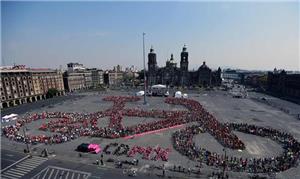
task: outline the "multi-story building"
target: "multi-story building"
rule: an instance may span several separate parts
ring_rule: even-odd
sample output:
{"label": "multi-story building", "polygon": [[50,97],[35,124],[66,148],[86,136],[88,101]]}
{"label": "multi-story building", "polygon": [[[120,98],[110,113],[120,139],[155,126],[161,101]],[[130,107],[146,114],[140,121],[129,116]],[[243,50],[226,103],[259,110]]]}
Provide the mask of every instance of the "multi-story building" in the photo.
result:
{"label": "multi-story building", "polygon": [[123,81],[123,72],[119,71],[116,71],[112,70],[114,71],[110,71],[109,70],[108,75],[109,86],[117,86],[121,85],[121,84]]}
{"label": "multi-story building", "polygon": [[69,72],[65,71],[63,75],[64,86],[66,90],[66,91],[71,92],[82,89],[85,89],[85,80],[84,75],[83,73],[75,72]]}
{"label": "multi-story building", "polygon": [[67,65],[68,69],[63,75],[64,86],[67,91],[71,92],[76,90],[87,89],[91,87],[92,87],[92,75],[91,71],[86,70],[86,68],[84,68],[82,64],[76,63],[68,63]]}
{"label": "multi-story building", "polygon": [[163,84],[173,86],[206,86],[221,85],[221,70],[220,68],[216,71],[213,72],[206,64],[204,61],[197,71],[188,71],[188,64],[189,64],[187,48],[184,45],[182,52],[181,51],[180,67],[177,67],[177,63],[175,61],[172,53],[170,60],[167,60],[165,67],[158,68],[157,64],[156,55],[153,48],[150,49],[150,53],[148,55],[148,78],[147,83],[151,86],[157,84]]}
{"label": "multi-story building", "polygon": [[60,94],[63,94],[64,92],[64,88],[62,74],[60,71],[57,71],[49,69],[30,69],[30,72],[32,76],[32,79],[34,87],[34,91],[36,95],[43,95],[47,93],[49,89],[53,88],[58,90]]}
{"label": "multi-story building", "polygon": [[91,71],[92,85],[94,87],[98,87],[96,86],[102,85],[104,84],[103,73],[104,73],[103,70],[98,69],[94,68],[93,69],[89,69],[90,73]]}
{"label": "multi-story building", "polygon": [[31,102],[43,99],[45,99],[47,93],[49,89],[54,88],[59,91],[57,95],[64,95],[64,87],[62,81],[62,77],[61,73],[57,72],[56,70],[46,69],[30,69],[20,65],[19,66],[7,67],[1,67],[1,79],[0,83],[1,97],[1,108],[11,107],[25,103]]}
{"label": "multi-story building", "polygon": [[67,64],[68,70],[69,71],[71,72],[72,71],[80,70],[79,71],[85,70],[85,66],[84,68],[83,64],[77,63],[71,63],[73,62]]}
{"label": "multi-story building", "polygon": [[275,72],[270,72],[268,73],[267,82],[268,85],[267,90],[272,93],[279,96],[288,97],[293,98],[299,100],[300,98],[300,74],[286,74],[288,73],[284,70],[283,70],[279,72],[276,70],[273,71]]}

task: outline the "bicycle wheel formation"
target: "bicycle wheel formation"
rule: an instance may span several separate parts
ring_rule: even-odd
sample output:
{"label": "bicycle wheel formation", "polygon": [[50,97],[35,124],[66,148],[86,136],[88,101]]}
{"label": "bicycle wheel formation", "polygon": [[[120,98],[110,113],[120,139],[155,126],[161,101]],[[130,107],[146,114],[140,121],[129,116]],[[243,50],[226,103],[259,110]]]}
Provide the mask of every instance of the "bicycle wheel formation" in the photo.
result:
{"label": "bicycle wheel formation", "polygon": [[[131,109],[125,108],[125,103],[138,101],[141,98],[130,96],[108,96],[102,100],[113,102],[113,106],[106,110],[88,114],[80,113],[56,112],[45,112],[38,114],[29,114],[16,121],[16,124],[3,127],[2,131],[5,136],[12,140],[30,143],[61,143],[76,139],[81,136],[87,136],[109,138],[119,138],[161,129],[192,122],[198,122],[198,125],[189,126],[182,130],[175,132],[172,137],[174,147],[178,152],[192,160],[199,160],[210,166],[222,167],[227,166],[229,170],[236,171],[257,172],[276,172],[286,170],[296,165],[300,155],[300,144],[291,134],[285,133],[274,129],[245,124],[228,123],[224,124],[220,123],[214,116],[204,109],[199,102],[191,99],[173,98],[166,98],[165,103],[176,105],[181,105],[187,108],[187,111],[152,110],[148,111],[140,109]],[[221,155],[195,145],[193,141],[193,136],[202,132],[208,132],[224,147],[236,150],[244,150],[246,146],[232,131],[237,131],[245,133],[269,138],[275,141],[281,145],[283,149],[283,153],[279,156],[268,158],[253,159],[230,157]],[[44,135],[24,136],[18,132],[24,124],[39,120],[48,119],[55,118],[56,120],[45,123],[38,129],[55,133],[49,136]],[[123,127],[122,122],[124,116],[131,117],[154,118],[161,119],[157,121],[129,126]],[[110,119],[107,127],[98,127],[98,121],[108,116]]]}

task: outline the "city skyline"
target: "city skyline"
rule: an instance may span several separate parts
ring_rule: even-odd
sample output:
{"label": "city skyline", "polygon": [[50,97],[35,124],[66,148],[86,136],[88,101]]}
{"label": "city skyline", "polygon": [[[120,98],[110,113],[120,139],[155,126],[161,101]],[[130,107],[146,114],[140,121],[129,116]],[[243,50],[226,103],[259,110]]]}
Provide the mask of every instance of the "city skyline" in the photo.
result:
{"label": "city skyline", "polygon": [[124,67],[134,65],[142,70],[142,33],[146,32],[146,54],[152,45],[157,54],[158,66],[164,66],[167,59],[173,54],[176,62],[180,63],[180,53],[184,44],[187,44],[187,49],[189,53],[189,70],[196,69],[206,60],[207,65],[214,69],[221,67],[229,67],[252,70],[272,70],[276,67],[277,69],[300,70],[299,57],[299,2],[293,2],[215,2],[211,3],[205,2],[99,2],[1,2],[2,26],[2,65],[24,64],[30,67],[43,67],[58,68],[61,64],[65,69],[68,62],[81,62],[87,67],[97,67],[105,69],[109,69],[118,64]]}

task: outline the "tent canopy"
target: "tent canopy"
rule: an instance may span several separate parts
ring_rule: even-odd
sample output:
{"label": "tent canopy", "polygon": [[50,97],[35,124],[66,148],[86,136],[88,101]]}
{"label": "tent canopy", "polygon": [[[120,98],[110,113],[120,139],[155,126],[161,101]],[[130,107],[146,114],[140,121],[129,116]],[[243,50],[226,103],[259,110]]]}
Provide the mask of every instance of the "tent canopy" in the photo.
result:
{"label": "tent canopy", "polygon": [[166,85],[157,84],[159,85],[154,85],[150,87],[152,88],[166,88]]}
{"label": "tent canopy", "polygon": [[13,114],[3,116],[2,119],[8,119],[13,118],[18,116],[19,115],[15,114],[11,113]]}
{"label": "tent canopy", "polygon": [[140,91],[136,93],[136,96],[142,96],[146,93],[144,91]]}
{"label": "tent canopy", "polygon": [[182,95],[181,91],[177,91],[176,93],[175,91],[175,98],[181,98],[182,96]]}

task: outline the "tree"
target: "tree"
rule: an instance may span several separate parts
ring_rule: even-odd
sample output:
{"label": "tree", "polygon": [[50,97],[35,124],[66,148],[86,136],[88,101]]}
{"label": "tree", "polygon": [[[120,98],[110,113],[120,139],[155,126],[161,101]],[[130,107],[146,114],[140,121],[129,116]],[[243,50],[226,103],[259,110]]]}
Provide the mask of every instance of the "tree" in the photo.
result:
{"label": "tree", "polygon": [[50,88],[47,93],[46,96],[48,98],[53,98],[55,95],[56,97],[56,95],[59,91],[55,88]]}

